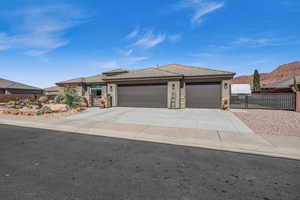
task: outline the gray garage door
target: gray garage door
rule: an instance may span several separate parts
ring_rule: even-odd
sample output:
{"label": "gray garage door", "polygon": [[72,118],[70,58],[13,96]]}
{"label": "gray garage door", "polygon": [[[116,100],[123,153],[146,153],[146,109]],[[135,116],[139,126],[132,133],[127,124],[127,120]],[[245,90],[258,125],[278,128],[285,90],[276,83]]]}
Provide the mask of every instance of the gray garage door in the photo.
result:
{"label": "gray garage door", "polygon": [[186,92],[187,92],[186,96],[187,106],[189,108],[220,108],[221,106],[221,88],[220,83],[187,83],[186,88]]}
{"label": "gray garage door", "polygon": [[144,85],[119,85],[118,88],[118,106],[123,107],[136,107],[157,108],[166,108],[167,106],[167,85],[165,84],[152,84],[146,85],[142,84]]}

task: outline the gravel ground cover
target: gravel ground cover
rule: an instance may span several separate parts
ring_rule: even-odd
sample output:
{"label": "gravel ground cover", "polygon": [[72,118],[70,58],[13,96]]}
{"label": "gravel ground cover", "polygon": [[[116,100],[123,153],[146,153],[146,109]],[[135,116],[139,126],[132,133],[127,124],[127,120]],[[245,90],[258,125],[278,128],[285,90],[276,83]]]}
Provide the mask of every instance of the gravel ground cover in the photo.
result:
{"label": "gravel ground cover", "polygon": [[246,110],[248,111],[236,112],[232,112],[237,116],[250,128],[256,133],[259,134],[277,135],[282,136],[296,136],[300,137],[300,113],[290,111],[272,110]]}
{"label": "gravel ground cover", "polygon": [[16,120],[31,121],[36,121],[34,122],[42,121],[42,122],[46,120],[49,121],[54,120],[58,120],[63,119],[69,116],[78,114],[79,113],[86,112],[86,110],[80,112],[74,111],[71,110],[71,111],[57,113],[53,113],[42,115],[31,116],[13,115],[1,114],[0,112],[0,119]]}

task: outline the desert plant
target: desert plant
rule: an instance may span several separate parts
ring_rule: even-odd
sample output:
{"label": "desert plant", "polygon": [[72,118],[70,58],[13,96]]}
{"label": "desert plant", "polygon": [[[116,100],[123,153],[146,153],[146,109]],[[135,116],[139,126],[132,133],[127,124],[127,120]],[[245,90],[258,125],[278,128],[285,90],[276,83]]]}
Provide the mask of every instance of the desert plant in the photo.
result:
{"label": "desert plant", "polygon": [[66,93],[63,100],[63,104],[67,104],[70,108],[75,108],[80,106],[80,96],[76,93],[72,91],[67,93]]}
{"label": "desert plant", "polygon": [[257,92],[261,90],[260,79],[260,75],[257,69],[255,69],[253,77],[253,88],[254,92]]}
{"label": "desert plant", "polygon": [[55,96],[54,99],[54,103],[58,104],[62,103],[62,102],[64,98],[63,96],[57,95],[59,96]]}
{"label": "desert plant", "polygon": [[293,79],[293,84],[292,88],[294,92],[298,92],[299,90],[299,89],[296,78],[295,76]]}

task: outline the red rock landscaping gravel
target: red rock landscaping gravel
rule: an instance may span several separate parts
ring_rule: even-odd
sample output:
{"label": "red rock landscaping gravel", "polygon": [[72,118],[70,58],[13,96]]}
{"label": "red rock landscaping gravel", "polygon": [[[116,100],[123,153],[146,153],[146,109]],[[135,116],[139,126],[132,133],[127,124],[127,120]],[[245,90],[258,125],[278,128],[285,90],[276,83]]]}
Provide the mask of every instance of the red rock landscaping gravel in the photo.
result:
{"label": "red rock landscaping gravel", "polygon": [[256,133],[259,134],[280,135],[281,136],[296,136],[300,137],[300,113],[290,111],[270,110],[247,110],[244,112],[234,112],[234,114],[240,118],[244,123]]}

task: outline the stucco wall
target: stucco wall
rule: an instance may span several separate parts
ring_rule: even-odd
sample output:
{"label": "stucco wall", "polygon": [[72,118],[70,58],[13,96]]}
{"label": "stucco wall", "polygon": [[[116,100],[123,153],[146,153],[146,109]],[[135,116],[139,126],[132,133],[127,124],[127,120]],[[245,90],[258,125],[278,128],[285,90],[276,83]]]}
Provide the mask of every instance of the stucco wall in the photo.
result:
{"label": "stucco wall", "polygon": [[297,92],[296,95],[296,112],[300,112],[300,92]]}

